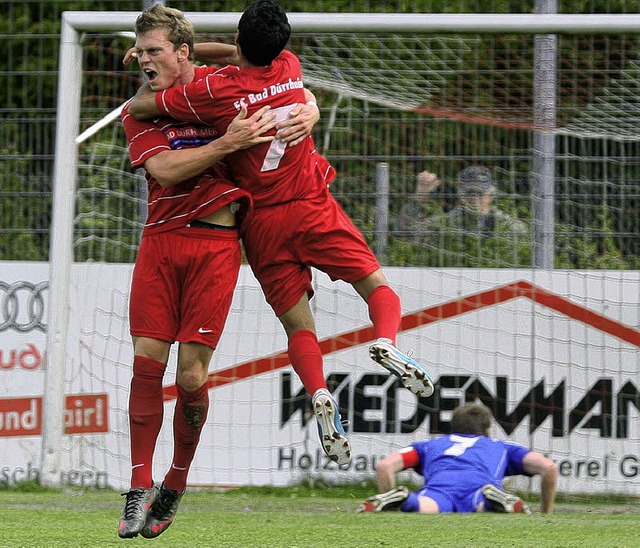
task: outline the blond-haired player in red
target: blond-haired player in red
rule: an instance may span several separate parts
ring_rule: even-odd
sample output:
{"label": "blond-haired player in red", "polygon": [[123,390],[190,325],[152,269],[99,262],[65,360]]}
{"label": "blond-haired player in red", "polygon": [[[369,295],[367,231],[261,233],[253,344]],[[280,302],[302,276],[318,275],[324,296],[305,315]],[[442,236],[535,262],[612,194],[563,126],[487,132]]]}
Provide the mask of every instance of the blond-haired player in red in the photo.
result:
{"label": "blond-haired player in red", "polygon": [[[126,104],[122,115],[132,166],[144,168],[148,185],[148,213],[134,270],[130,299],[130,328],[134,345],[133,375],[129,397],[129,417],[132,470],[131,481],[118,531],[119,537],[130,538],[140,534],[148,538],[158,536],[172,523],[186,485],[187,477],[209,409],[208,365],[219,340],[229,311],[241,261],[239,226],[242,218],[250,209],[251,195],[230,182],[228,170],[218,161],[234,151],[260,143],[271,143],[274,137],[262,135],[277,124],[271,116],[262,116],[268,107],[261,108],[250,117],[242,110],[224,131],[190,122],[182,122],[162,116],[148,121],[134,120]],[[192,25],[181,12],[158,4],[141,13],[136,22],[136,44],[133,54],[146,74],[152,89],[160,90],[194,81],[217,69],[193,65],[194,33]],[[171,345],[179,342],[176,380],[177,398],[173,420],[174,450],[172,463],[159,489],[155,486],[153,476],[153,454],[163,419],[163,379]],[[311,122],[317,121],[317,112],[307,107]]]}

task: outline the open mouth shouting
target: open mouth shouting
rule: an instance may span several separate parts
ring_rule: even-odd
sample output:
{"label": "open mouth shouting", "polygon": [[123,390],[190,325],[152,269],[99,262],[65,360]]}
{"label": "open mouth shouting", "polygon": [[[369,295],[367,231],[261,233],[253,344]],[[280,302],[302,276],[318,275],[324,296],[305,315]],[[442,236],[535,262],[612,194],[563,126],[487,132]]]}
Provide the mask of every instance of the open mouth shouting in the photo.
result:
{"label": "open mouth shouting", "polygon": [[143,71],[146,77],[148,82],[151,84],[159,77],[158,72],[148,68],[144,68]]}

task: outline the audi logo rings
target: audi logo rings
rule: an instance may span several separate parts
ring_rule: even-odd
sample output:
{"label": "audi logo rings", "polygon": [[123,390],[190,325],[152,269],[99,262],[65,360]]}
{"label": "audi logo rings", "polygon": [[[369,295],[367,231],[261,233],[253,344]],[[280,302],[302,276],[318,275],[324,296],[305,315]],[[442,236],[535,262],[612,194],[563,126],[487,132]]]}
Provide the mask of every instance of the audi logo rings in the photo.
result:
{"label": "audi logo rings", "polygon": [[47,281],[36,284],[24,281],[19,281],[9,284],[0,280],[0,332],[12,329],[19,332],[28,332],[34,330],[46,331],[46,326],[44,322],[45,304],[42,292],[50,287]]}

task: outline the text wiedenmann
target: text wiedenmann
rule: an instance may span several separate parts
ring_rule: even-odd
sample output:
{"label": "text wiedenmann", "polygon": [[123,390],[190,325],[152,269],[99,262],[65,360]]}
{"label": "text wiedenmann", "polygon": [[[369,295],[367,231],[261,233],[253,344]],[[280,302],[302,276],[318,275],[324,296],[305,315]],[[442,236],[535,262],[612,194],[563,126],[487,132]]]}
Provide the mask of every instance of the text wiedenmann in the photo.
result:
{"label": "text wiedenmann", "polygon": [[[338,401],[342,417],[350,420],[349,431],[356,433],[389,434],[424,432],[424,424],[428,419],[428,432],[433,435],[449,433],[449,421],[442,417],[466,401],[480,401],[490,408],[498,425],[510,436],[525,420],[530,433],[534,432],[548,420],[552,437],[566,437],[577,431],[593,430],[602,438],[628,439],[630,435],[630,426],[635,423],[640,407],[640,391],[634,379],[624,379],[615,384],[613,378],[607,377],[594,378],[591,387],[584,389],[576,400],[576,386],[568,387],[566,379],[548,387],[544,377],[529,387],[527,393],[515,395],[509,388],[514,382],[506,376],[493,376],[493,386],[487,385],[491,378],[468,375],[442,375],[436,382],[434,394],[428,398],[417,398],[411,415],[406,417],[408,410],[404,409],[400,420],[398,391],[403,389],[398,382],[389,383],[389,375],[376,373],[366,374],[354,379],[349,374],[333,373],[327,377],[328,386]],[[303,428],[313,416],[305,389],[294,390],[294,378],[291,372],[281,374],[281,428],[300,411]],[[371,387],[385,387],[382,395],[371,395]],[[575,403],[569,404],[568,399],[569,390]]]}

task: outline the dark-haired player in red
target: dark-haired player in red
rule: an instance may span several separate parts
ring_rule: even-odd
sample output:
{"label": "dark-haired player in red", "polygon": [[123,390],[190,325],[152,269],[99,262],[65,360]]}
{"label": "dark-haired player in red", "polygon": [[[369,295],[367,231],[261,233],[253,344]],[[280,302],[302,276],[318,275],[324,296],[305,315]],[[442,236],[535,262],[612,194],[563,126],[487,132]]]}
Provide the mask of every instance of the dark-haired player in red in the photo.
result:
{"label": "dark-haired player in red", "polygon": [[[398,295],[390,288],[377,260],[363,237],[329,192],[328,185],[336,174],[326,159],[316,152],[312,138],[308,137],[294,147],[288,146],[279,139],[231,154],[226,158],[235,183],[252,194],[255,209],[242,225],[241,234],[247,258],[269,302],[282,324],[288,337],[288,353],[292,365],[312,399],[322,446],[329,458],[342,465],[351,461],[351,448],[342,424],[337,404],[327,389],[322,357],[308,300],[313,295],[311,267],[324,271],[332,278],[349,282],[367,303],[377,339],[369,348],[371,357],[401,379],[405,386],[420,396],[430,396],[434,389],[426,369],[394,347],[401,317],[401,304]],[[131,103],[132,116],[146,118],[161,113],[179,119],[211,125],[221,133],[244,106],[251,113],[268,104],[278,120],[284,120],[294,106],[305,100],[300,62],[296,56],[284,49],[290,37],[290,26],[283,10],[271,0],[259,0],[248,8],[240,18],[236,40],[240,68],[230,66],[200,81],[154,94],[143,87]]]}

